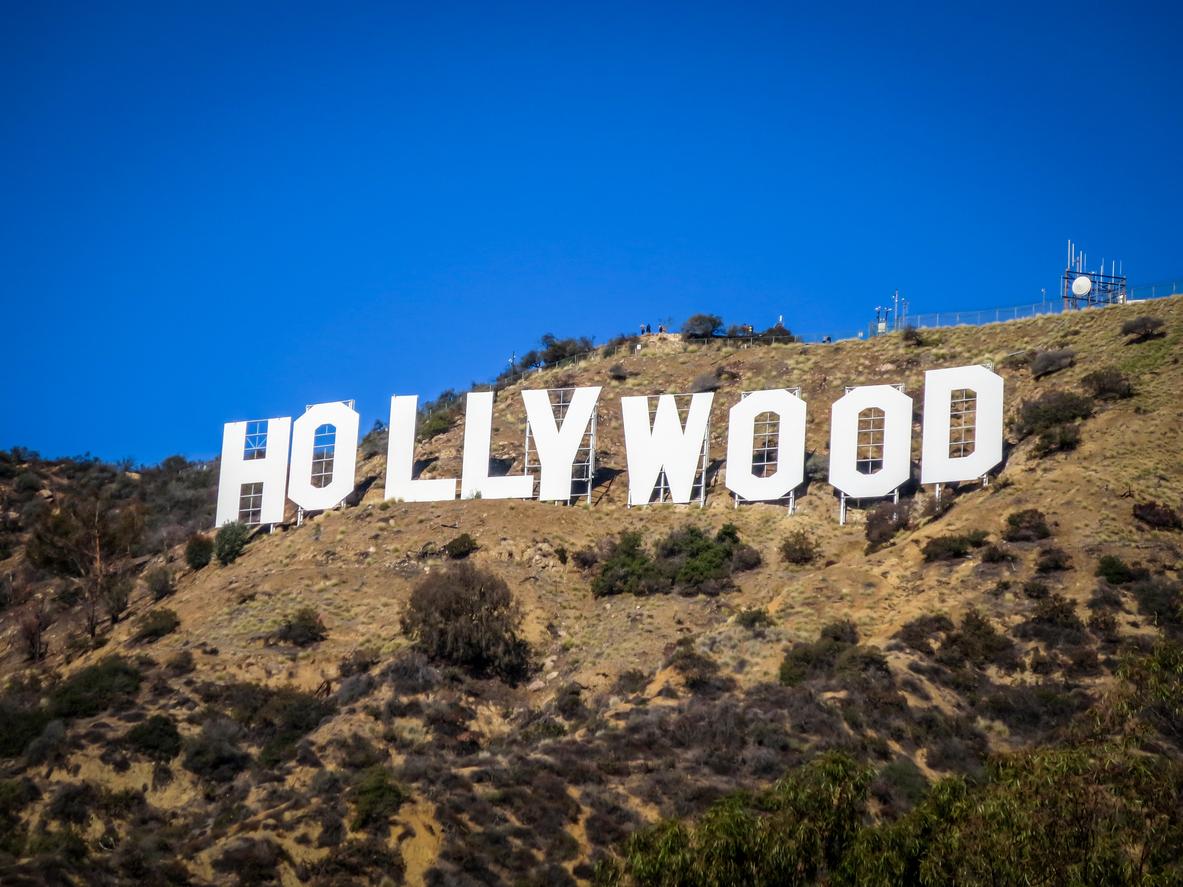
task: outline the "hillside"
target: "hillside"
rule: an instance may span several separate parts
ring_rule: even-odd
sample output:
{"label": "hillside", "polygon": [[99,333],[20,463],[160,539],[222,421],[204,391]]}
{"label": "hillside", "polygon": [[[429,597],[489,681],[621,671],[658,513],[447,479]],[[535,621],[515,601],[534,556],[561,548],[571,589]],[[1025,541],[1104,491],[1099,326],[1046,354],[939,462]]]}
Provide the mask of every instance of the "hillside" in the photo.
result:
{"label": "hillside", "polygon": [[[212,519],[212,472],[180,463],[152,475],[115,467],[98,482],[70,462],[48,463],[10,452],[2,480],[5,517],[0,674],[9,685],[0,708],[0,883],[560,883],[601,881],[664,883],[627,863],[627,836],[668,817],[697,817],[730,791],[764,789],[829,751],[869,767],[867,802],[855,818],[865,826],[902,821],[943,777],[984,781],[987,764],[1035,750],[1123,740],[1156,764],[1162,815],[1141,843],[1148,873],[1182,878],[1179,812],[1183,674],[1165,671],[1176,708],[1149,718],[1132,702],[1131,664],[1179,637],[1183,532],[1172,524],[1183,504],[1183,296],[1153,302],[998,324],[821,345],[780,344],[735,348],[650,335],[637,348],[540,371],[497,392],[492,455],[520,471],[524,422],[520,388],[601,385],[594,505],[561,506],[533,501],[382,502],[385,443],[378,432],[363,443],[358,482],[376,478],[359,502],[253,538],[230,564],[187,567],[184,542]],[[966,484],[933,503],[930,490],[906,490],[900,531],[868,544],[869,502],[839,527],[835,495],[822,476],[799,494],[796,514],[771,504],[737,507],[714,473],[705,505],[627,507],[619,396],[683,391],[714,378],[711,457],[725,455],[726,410],[747,390],[798,385],[809,408],[806,452],[825,460],[831,403],[850,385],[902,382],[916,401],[913,458],[918,458],[924,370],[985,361],[1006,379],[1007,419],[1052,390],[1083,394],[1092,415],[1055,424],[1080,430],[1063,448],[1009,430],[1006,460],[987,486]],[[520,605],[531,666],[511,682],[425,656],[403,628],[413,588],[455,568],[442,546],[467,533],[478,547],[463,560],[502,578]],[[152,537],[118,552],[119,575],[133,580],[126,610],[88,636],[79,572],[45,555],[48,522],[68,502],[104,503],[121,484],[135,489]],[[699,584],[676,580],[670,593],[593,595],[625,532],[637,532],[656,567],[694,546],[724,545],[731,571]],[[418,445],[425,476],[459,477],[462,421]],[[1133,385],[1130,397],[1094,397],[1085,377],[1111,367]],[[818,548],[808,563],[786,563],[780,547],[798,529]],[[35,610],[44,623],[45,658],[32,662],[21,630]],[[1035,378],[1031,355],[1070,348],[1072,365]],[[1147,315],[1164,321],[1162,332],[1139,342],[1120,332],[1124,322]],[[1017,533],[1009,517],[1035,509],[1046,517],[1047,533]],[[823,865],[799,882],[839,882]],[[146,619],[171,610],[155,634],[144,638]],[[170,571],[174,586],[149,587],[161,566]],[[301,637],[305,607],[321,620]],[[169,520],[152,508],[167,495]],[[687,542],[687,525],[707,531]]]}

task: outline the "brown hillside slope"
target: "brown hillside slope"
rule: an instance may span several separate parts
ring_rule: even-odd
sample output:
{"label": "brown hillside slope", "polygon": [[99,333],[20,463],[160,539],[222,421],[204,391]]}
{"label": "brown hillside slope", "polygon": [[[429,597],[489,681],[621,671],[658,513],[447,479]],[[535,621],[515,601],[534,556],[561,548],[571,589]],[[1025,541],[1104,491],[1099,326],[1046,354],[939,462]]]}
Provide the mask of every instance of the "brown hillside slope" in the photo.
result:
{"label": "brown hillside slope", "polygon": [[[132,617],[113,628],[103,648],[65,661],[66,635],[78,627],[65,617],[49,629],[50,656],[35,672],[69,676],[113,653],[147,657],[144,687],[129,715],[82,718],[68,725],[73,744],[39,781],[43,797],[21,813],[25,829],[58,832],[45,809],[55,785],[88,780],[112,790],[142,788],[192,878],[225,881],[214,862],[246,839],[278,848],[271,863],[284,883],[301,883],[339,842],[319,840],[333,809],[354,810],[350,790],[324,786],[326,772],[350,773],[342,742],[359,734],[403,783],[409,796],[372,839],[404,859],[409,884],[465,872],[476,881],[591,877],[587,861],[615,845],[624,829],[663,814],[692,812],[723,790],[766,783],[784,765],[829,742],[857,742],[882,759],[905,756],[930,775],[955,770],[915,734],[847,707],[852,689],[818,684],[806,699],[772,690],[787,646],[816,639],[822,627],[844,618],[854,622],[862,645],[881,647],[907,705],[970,726],[995,750],[1025,745],[1035,736],[966,702],[962,692],[896,636],[903,625],[926,614],[946,614],[957,624],[970,607],[983,611],[1000,631],[1020,638],[1039,600],[1021,589],[1036,576],[1037,543],[1014,543],[1013,560],[987,564],[979,555],[926,564],[921,549],[933,538],[982,530],[998,543],[1009,514],[1034,507],[1045,513],[1072,566],[1042,577],[1087,619],[1098,558],[1112,553],[1176,581],[1183,566],[1181,533],[1150,529],[1132,518],[1133,503],[1152,500],[1183,506],[1183,298],[981,327],[926,331],[918,347],[894,337],[821,346],[779,345],[736,350],[652,336],[636,354],[593,359],[529,377],[529,388],[601,384],[599,463],[624,471],[619,396],[684,391],[698,375],[727,368],[712,414],[712,455],[724,455],[727,410],[743,390],[799,385],[809,406],[807,451],[827,453],[830,405],[847,385],[904,382],[920,413],[924,370],[990,360],[1005,378],[1008,416],[1024,401],[1052,389],[1079,391],[1082,376],[1105,365],[1127,372],[1136,390],[1133,398],[1098,405],[1075,451],[1037,458],[1030,439],[1016,444],[988,487],[966,485],[940,517],[924,517],[927,491],[913,499],[914,528],[868,554],[861,510],[840,528],[832,489],[823,481],[812,481],[791,517],[782,507],[736,507],[716,476],[705,506],[625,507],[625,475],[597,489],[594,507],[482,500],[436,504],[382,503],[380,479],[356,507],[320,514],[297,527],[256,538],[230,566],[186,571],[177,548],[178,592],[163,604],[179,616],[180,628],[150,645],[132,643],[138,617],[155,606],[141,588],[132,597]],[[211,696],[202,686],[246,682],[340,695],[339,663],[360,649],[373,652],[376,686],[338,707],[306,736],[308,753],[213,786],[175,762],[166,781],[150,761],[110,753],[110,740],[150,713],[170,713],[186,741],[199,735]],[[414,692],[381,675],[410,648],[399,624],[414,584],[446,563],[429,552],[464,532],[481,546],[470,559],[503,577],[522,603],[538,670],[518,688],[453,676]],[[762,566],[736,576],[736,590],[717,596],[592,597],[590,577],[570,556],[624,530],[637,530],[651,543],[688,522],[715,530],[728,521],[762,555]],[[1065,663],[1077,653],[1030,635],[1018,642],[1019,669],[983,666],[977,680],[1004,687],[1037,684],[1050,674],[1064,691],[1097,698],[1112,680],[1113,642],[1089,641],[1102,665],[1075,669]],[[524,413],[517,384],[496,395],[493,455],[521,462]],[[274,642],[275,629],[304,606],[320,613],[328,637],[303,649]],[[459,476],[461,426],[419,446],[419,458],[435,458],[423,476]],[[818,713],[814,721],[791,714],[780,744],[754,752],[752,732],[770,710],[798,704]],[[1037,380],[1013,359],[1018,351],[1073,348],[1076,366]],[[723,684],[696,691],[676,665],[679,640],[715,663]],[[787,566],[778,553],[787,531],[804,527],[818,540],[823,555],[811,566]],[[1144,314],[1166,320],[1165,337],[1128,345],[1121,322]],[[1116,631],[1123,639],[1151,635],[1154,622],[1128,600],[1118,612]],[[29,674],[15,639],[15,614],[3,614],[4,675]],[[76,828],[92,849],[109,829],[128,840],[132,826],[98,814]],[[699,750],[692,735],[729,718],[746,737]],[[775,623],[756,632],[736,622],[738,613],[763,607]],[[573,684],[581,688],[586,715],[555,713]],[[171,676],[162,665],[187,650],[194,657],[191,674]],[[360,463],[358,478],[385,474],[384,457]],[[563,796],[563,813],[553,812],[530,791]],[[631,374],[624,383],[609,379],[608,367],[619,361]],[[641,689],[621,689],[620,677],[635,670]],[[919,456],[919,421],[915,422],[913,456]],[[598,772],[568,779],[582,765]]]}

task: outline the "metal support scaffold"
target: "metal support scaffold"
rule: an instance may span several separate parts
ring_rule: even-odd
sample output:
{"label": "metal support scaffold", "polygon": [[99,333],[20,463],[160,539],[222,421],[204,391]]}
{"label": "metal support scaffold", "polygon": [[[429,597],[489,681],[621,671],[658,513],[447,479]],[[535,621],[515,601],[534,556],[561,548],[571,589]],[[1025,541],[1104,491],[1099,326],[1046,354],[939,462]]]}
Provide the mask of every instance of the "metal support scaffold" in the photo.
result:
{"label": "metal support scaffold", "polygon": [[[598,411],[593,411],[589,422],[572,463],[572,485],[570,502],[582,498],[591,504],[596,468],[596,442]],[[557,427],[561,428],[577,388],[572,388],[547,389],[548,398]],[[528,421],[525,429],[524,472],[528,474],[530,470],[532,445],[532,435],[530,426]],[[536,479],[533,495],[537,497],[539,480]]]}
{"label": "metal support scaffold", "polygon": [[[883,410],[872,407],[863,411],[858,417],[855,469],[864,474],[873,474],[883,467],[886,416]],[[848,502],[853,499],[844,492],[840,492],[839,525],[846,525]],[[897,486],[891,493],[893,503],[898,504],[901,489]],[[896,383],[891,386],[905,394],[905,383]],[[845,386],[844,393],[849,394],[855,386]],[[855,504],[861,504],[862,499],[854,499]]]}
{"label": "metal support scaffold", "polygon": [[[767,477],[775,474],[779,467],[780,431],[780,419],[769,412],[758,415],[754,423],[752,469],[759,477]],[[795,488],[783,500],[766,504],[784,504],[790,514],[795,514]],[[733,494],[735,508],[747,501],[737,494]],[[800,397],[800,386],[785,389],[795,396]],[[753,392],[741,391],[741,401]]]}
{"label": "metal support scaffold", "polygon": [[[691,498],[697,498],[700,509],[705,506],[706,479],[709,462],[710,421],[708,416],[704,431],[699,458],[699,467],[691,491]],[[694,394],[690,393],[667,395],[651,395],[646,398],[649,427],[653,427],[657,410],[662,396],[672,397],[675,402],[680,423],[685,426]],[[664,467],[659,474],[648,504],[664,503],[671,492]]]}

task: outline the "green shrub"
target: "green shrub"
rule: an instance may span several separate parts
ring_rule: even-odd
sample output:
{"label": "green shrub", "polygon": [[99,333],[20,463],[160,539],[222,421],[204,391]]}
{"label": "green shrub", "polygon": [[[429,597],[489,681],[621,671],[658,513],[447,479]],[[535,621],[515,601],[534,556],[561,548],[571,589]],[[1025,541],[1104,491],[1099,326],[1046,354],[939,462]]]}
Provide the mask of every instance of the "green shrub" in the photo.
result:
{"label": "green shrub", "polygon": [[477,674],[495,674],[510,682],[520,680],[529,670],[530,650],[520,635],[522,612],[507,585],[500,577],[463,561],[424,577],[413,589],[406,611],[402,618],[402,628],[428,656],[469,670]]}
{"label": "green shrub", "polygon": [[928,541],[922,549],[925,561],[929,562],[962,558],[968,555],[970,550],[984,545],[987,534],[979,529],[965,534],[936,537]]}
{"label": "green shrub", "polygon": [[598,558],[600,568],[592,583],[592,592],[596,597],[624,593],[639,595],[671,592],[676,589],[684,593],[717,594],[733,587],[733,574],[758,567],[762,560],[756,550],[740,541],[737,528],[731,524],[726,524],[713,536],[698,526],[688,525],[673,531],[658,542],[652,555],[645,550],[639,533],[624,532],[607,546],[604,555]]}
{"label": "green shrub", "polygon": [[21,755],[29,744],[39,736],[51,719],[51,715],[44,709],[31,705],[23,705],[7,700],[0,700],[0,758],[15,758]]}
{"label": "green shrub", "polygon": [[1114,367],[1105,367],[1085,375],[1081,380],[1081,385],[1097,400],[1116,400],[1130,398],[1133,394],[1133,387],[1129,380],[1121,371]]}
{"label": "green shrub", "polygon": [[323,640],[327,637],[327,631],[320,616],[313,608],[304,607],[299,609],[290,617],[283,622],[276,632],[276,637],[279,641],[301,647],[309,646]]}
{"label": "green shrub", "polygon": [[167,635],[174,631],[179,626],[180,621],[176,613],[170,609],[161,608],[150,611],[141,618],[133,635],[132,640],[139,643],[149,643]]}
{"label": "green shrub", "polygon": [[406,789],[395,780],[390,769],[380,765],[374,765],[362,771],[358,776],[350,792],[350,799],[354,806],[354,815],[351,825],[351,829],[384,832],[391,818],[410,797]]}
{"label": "green shrub", "polygon": [[790,686],[795,686],[811,678],[826,675],[832,672],[841,654],[859,643],[857,629],[850,620],[828,624],[820,631],[818,640],[814,642],[796,642],[786,653],[779,670],[780,683]]}
{"label": "green shrub", "polygon": [[469,533],[463,533],[443,545],[443,552],[451,559],[462,559],[477,551],[479,547],[475,539]]}
{"label": "green shrub", "polygon": [[1010,542],[1037,541],[1048,538],[1052,535],[1051,531],[1044,514],[1037,509],[1027,509],[1009,514],[1006,526],[1003,532],[1003,538]]}
{"label": "green shrub", "polygon": [[666,590],[666,583],[659,569],[644,547],[641,534],[634,531],[626,531],[610,544],[605,555],[599,561],[599,570],[592,582],[592,594],[597,597],[627,593],[638,595],[655,593]]}
{"label": "green shrub", "polygon": [[154,600],[159,601],[174,594],[176,589],[171,571],[164,567],[158,567],[148,572],[145,576],[145,583]]}
{"label": "green shrub", "polygon": [[132,585],[129,579],[121,577],[105,584],[100,595],[103,608],[110,619],[112,626],[116,624],[129,607],[130,597]]}
{"label": "green shrub", "polygon": [[1065,425],[1091,416],[1093,410],[1091,401],[1084,396],[1062,391],[1050,391],[1033,400],[1022,402],[1018,415],[1012,422],[1012,430],[1021,439],[1061,425]]}
{"label": "green shrub", "polygon": [[140,672],[129,662],[116,656],[110,656],[95,665],[83,668],[65,680],[51,691],[49,698],[49,712],[53,717],[66,719],[94,716],[132,699],[138,691],[141,681]]}
{"label": "green shrub", "polygon": [[1004,668],[1012,668],[1016,660],[1013,641],[996,630],[985,615],[972,606],[964,615],[957,629],[947,633],[937,652],[937,660],[943,664],[953,667],[969,665],[981,668],[991,664]]}
{"label": "green shrub", "polygon": [[418,422],[417,438],[422,442],[430,440],[451,430],[458,415],[450,411],[437,411],[427,415]]}
{"label": "green shrub", "polygon": [[792,772],[757,797],[739,794],[720,799],[693,824],[671,819],[633,834],[625,844],[619,877],[626,883],[651,887],[717,887],[721,885],[802,885],[833,882],[826,874],[838,872],[845,851],[863,826],[867,792],[875,772],[842,753],[828,752]]}
{"label": "green shrub", "polygon": [[205,534],[196,534],[190,538],[186,546],[185,555],[186,562],[191,569],[198,570],[208,565],[212,558],[214,551],[214,542]]}
{"label": "green shrub", "polygon": [[736,623],[743,627],[754,631],[765,627],[769,627],[776,624],[765,608],[745,608],[738,613],[735,618]]}
{"label": "green shrub", "polygon": [[1095,574],[1112,585],[1123,585],[1149,577],[1149,572],[1144,568],[1131,566],[1125,563],[1121,558],[1114,555],[1104,555],[1099,559]]}
{"label": "green shrub", "polygon": [[151,759],[164,762],[171,760],[181,752],[182,740],[174,721],[166,715],[154,715],[130,729],[124,739],[125,744],[137,752]]}
{"label": "green shrub", "polygon": [[781,543],[780,550],[783,560],[787,563],[795,565],[806,565],[816,560],[819,554],[819,547],[814,537],[806,529],[798,528],[789,532]]}
{"label": "green shrub", "polygon": [[266,766],[273,766],[294,756],[299,740],[318,727],[323,720],[335,710],[335,703],[289,687],[271,688],[247,682],[225,684],[203,684],[198,691],[204,700],[212,706],[221,708],[226,714],[250,733],[250,738],[261,746],[259,759]]}
{"label": "green shrub", "polygon": [[214,544],[215,554],[220,564],[226,566],[235,561],[240,555],[249,540],[251,531],[247,525],[240,522],[231,522],[222,526],[217,532]]}

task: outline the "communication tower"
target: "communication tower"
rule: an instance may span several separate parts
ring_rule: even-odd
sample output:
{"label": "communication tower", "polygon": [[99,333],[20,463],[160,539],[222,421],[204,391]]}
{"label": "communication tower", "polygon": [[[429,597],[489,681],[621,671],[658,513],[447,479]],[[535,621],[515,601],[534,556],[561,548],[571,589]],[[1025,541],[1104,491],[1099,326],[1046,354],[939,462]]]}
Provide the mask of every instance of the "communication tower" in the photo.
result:
{"label": "communication tower", "polygon": [[1102,260],[1099,271],[1087,270],[1087,254],[1077,250],[1076,245],[1069,240],[1066,266],[1061,279],[1062,307],[1064,311],[1099,305],[1123,304],[1128,300],[1127,281],[1120,262],[1111,260],[1109,274],[1105,270],[1105,261]]}

